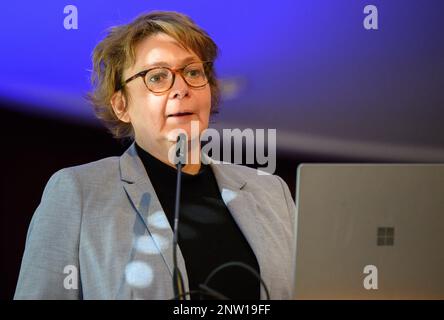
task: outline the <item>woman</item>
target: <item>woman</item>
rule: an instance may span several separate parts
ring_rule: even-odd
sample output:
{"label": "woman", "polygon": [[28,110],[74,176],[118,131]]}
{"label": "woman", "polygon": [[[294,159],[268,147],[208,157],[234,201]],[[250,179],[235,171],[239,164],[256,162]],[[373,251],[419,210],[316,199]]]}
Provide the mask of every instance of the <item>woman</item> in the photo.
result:
{"label": "woman", "polygon": [[[210,114],[215,113],[220,95],[212,62],[217,58],[217,47],[213,40],[187,16],[174,12],[153,12],[140,16],[129,24],[113,28],[94,50],[93,90],[90,97],[98,117],[102,119],[116,138],[130,138],[135,141],[121,157],[112,157],[58,171],[48,181],[29,228],[20,274],[15,295],[16,299],[167,299],[175,297],[172,283],[174,198],[176,189],[176,169],[169,156],[169,151],[176,141],[178,130],[183,130],[190,138],[188,145],[200,154],[200,144],[191,144],[191,122],[198,124],[199,134],[208,127]],[[286,184],[278,176],[257,174],[256,170],[232,164],[203,163],[199,160],[183,166],[177,264],[183,278],[184,290],[196,292],[214,270],[225,263],[237,260],[251,269],[230,266],[218,272],[205,284],[225,297],[237,299],[266,299],[268,290],[271,299],[292,299],[294,236],[293,230],[295,207]],[[264,282],[263,287],[252,271],[256,271]],[[202,295],[190,294],[192,299]]]}

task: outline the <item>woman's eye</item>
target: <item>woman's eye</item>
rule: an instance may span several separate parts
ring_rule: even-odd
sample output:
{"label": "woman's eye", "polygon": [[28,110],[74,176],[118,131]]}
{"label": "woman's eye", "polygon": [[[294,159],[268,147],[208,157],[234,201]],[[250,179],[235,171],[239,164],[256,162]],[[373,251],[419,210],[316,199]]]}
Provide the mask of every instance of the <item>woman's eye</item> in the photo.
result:
{"label": "woman's eye", "polygon": [[155,83],[163,81],[167,78],[167,75],[163,73],[159,73],[155,74],[149,76],[149,81],[153,83]]}
{"label": "woman's eye", "polygon": [[187,76],[193,77],[197,77],[202,75],[202,71],[198,69],[193,69],[191,71],[190,69],[187,73]]}

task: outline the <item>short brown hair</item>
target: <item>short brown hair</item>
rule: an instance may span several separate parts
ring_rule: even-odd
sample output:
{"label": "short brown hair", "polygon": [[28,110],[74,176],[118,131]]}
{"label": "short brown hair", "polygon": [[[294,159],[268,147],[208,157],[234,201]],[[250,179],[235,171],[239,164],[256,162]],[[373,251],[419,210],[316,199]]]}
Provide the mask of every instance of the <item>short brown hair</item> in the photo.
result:
{"label": "short brown hair", "polygon": [[[123,71],[135,63],[135,48],[139,42],[145,38],[158,33],[164,33],[172,37],[187,50],[191,50],[195,53],[204,61],[215,61],[219,51],[217,46],[207,33],[194,23],[192,19],[181,13],[170,11],[154,11],[142,14],[128,24],[110,27],[106,36],[94,49],[92,54],[93,68],[91,77],[92,91],[87,94],[87,98],[91,103],[97,117],[101,119],[115,138],[134,138],[134,131],[131,123],[126,123],[120,120],[115,114],[111,104],[111,98],[118,86],[123,80]],[[214,67],[211,65],[208,75],[209,84],[211,89],[211,114],[217,113],[220,99],[220,88],[218,84]],[[121,91],[126,100],[130,98],[124,86]]]}

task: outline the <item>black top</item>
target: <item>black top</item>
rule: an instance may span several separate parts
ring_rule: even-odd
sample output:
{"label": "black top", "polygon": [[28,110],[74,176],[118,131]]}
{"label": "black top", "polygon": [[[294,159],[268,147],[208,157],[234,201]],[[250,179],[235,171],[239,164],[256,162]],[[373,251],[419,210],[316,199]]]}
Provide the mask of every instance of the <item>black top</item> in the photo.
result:
{"label": "black top", "polygon": [[[190,290],[198,290],[198,285],[205,282],[208,275],[217,267],[227,262],[240,261],[250,266],[259,273],[259,266],[253,251],[223,201],[215,178],[210,166],[202,164],[199,172],[193,175],[182,172],[181,199],[179,222],[178,242],[186,264]],[[136,144],[136,148],[167,217],[172,229],[173,228],[177,170],[154,157]],[[217,273],[208,284],[209,287],[232,299],[260,299],[260,282],[252,273],[242,267],[232,266],[224,269]],[[199,295],[192,295],[191,298],[198,299]],[[203,299],[212,299],[209,295]]]}

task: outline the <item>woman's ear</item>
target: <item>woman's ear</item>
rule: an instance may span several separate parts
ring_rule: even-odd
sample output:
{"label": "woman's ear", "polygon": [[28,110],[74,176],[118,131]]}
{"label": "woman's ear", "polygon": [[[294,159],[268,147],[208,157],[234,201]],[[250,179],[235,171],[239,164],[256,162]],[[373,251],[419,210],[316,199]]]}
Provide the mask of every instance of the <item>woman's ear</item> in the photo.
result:
{"label": "woman's ear", "polygon": [[119,90],[112,95],[110,102],[112,106],[114,112],[119,119],[120,120],[127,123],[130,123],[130,117],[128,111],[126,98],[123,95],[121,90]]}

